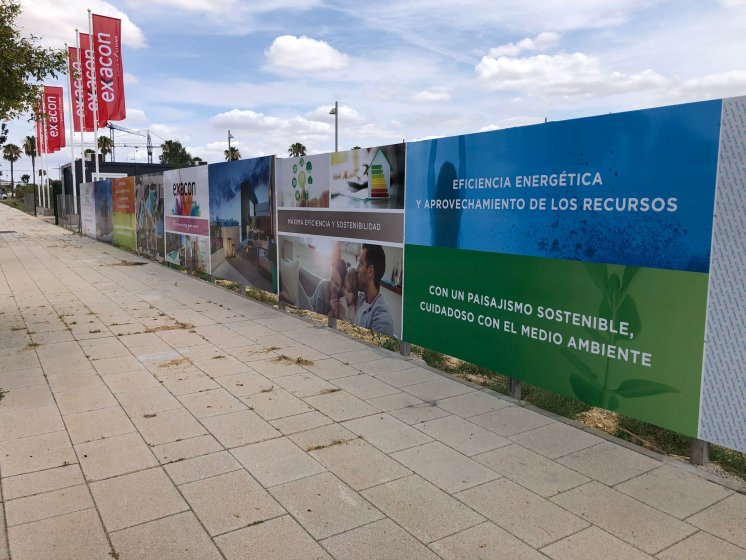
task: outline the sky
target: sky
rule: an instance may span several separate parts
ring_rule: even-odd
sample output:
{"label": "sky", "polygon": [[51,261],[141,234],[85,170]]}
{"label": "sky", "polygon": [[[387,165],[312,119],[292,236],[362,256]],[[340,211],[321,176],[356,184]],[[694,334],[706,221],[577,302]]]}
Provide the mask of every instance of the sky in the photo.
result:
{"label": "sky", "polygon": [[[275,154],[285,157],[291,143],[302,142],[310,154],[334,151],[334,117],[328,113],[339,102],[339,150],[389,144],[644,108],[746,94],[746,0],[575,0],[571,3],[552,0],[406,0],[384,0],[365,3],[336,0],[120,0],[21,0],[23,12],[19,22],[22,34],[35,34],[45,46],[58,47],[75,43],[75,29],[88,30],[87,11],[122,18],[127,119],[116,124],[137,131],[151,130],[157,162],[163,140],[180,140],[192,154],[210,162],[224,161],[229,129],[243,158]],[[116,160],[145,162],[144,137],[116,132],[115,143],[144,146],[116,148]],[[10,142],[20,144],[34,129],[25,119],[10,122]],[[48,157],[49,176],[57,179],[59,166],[70,161],[70,148]],[[15,163],[15,176],[32,171],[29,157]],[[68,87],[65,76],[44,83]],[[4,180],[9,176],[8,162],[0,160]]]}

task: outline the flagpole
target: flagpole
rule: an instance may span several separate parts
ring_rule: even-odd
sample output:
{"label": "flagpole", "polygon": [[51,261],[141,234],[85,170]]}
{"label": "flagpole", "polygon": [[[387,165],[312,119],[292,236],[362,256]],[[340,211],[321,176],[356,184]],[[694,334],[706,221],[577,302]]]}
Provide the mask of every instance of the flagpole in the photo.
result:
{"label": "flagpole", "polygon": [[[39,102],[37,102],[37,108],[36,113],[37,117],[36,136],[36,151],[39,158],[39,163],[41,163],[42,152],[41,139],[40,137],[41,123],[39,119],[41,119],[40,109],[41,109]],[[42,195],[42,181],[34,178],[35,190],[35,209],[38,202],[41,205]],[[41,165],[37,171],[37,172],[41,173]]]}
{"label": "flagpole", "polygon": [[42,205],[44,208],[48,208],[47,203],[48,197],[48,193],[46,189],[46,179],[48,175],[47,166],[47,159],[46,157],[48,148],[47,141],[48,138],[47,125],[46,101],[44,91],[42,91],[42,139],[43,145],[42,160],[42,164],[44,171],[42,178]]}
{"label": "flagpole", "polygon": [[76,27],[76,39],[77,57],[80,67],[79,78],[79,90],[83,106],[83,110],[79,114],[81,141],[80,147],[81,151],[81,168],[82,172],[81,183],[87,182],[85,162],[85,112],[86,102],[84,85],[83,80],[83,76],[85,72],[85,62],[81,56],[80,39],[80,34],[78,29]]}
{"label": "flagpole", "polygon": [[90,9],[88,9],[89,29],[89,48],[91,52],[91,60],[93,64],[93,81],[92,79],[93,90],[92,94],[94,101],[94,141],[96,178],[98,180],[99,170],[99,151],[97,137],[98,139],[98,109],[97,86],[98,76],[97,76],[95,59],[93,30],[92,25],[92,14]]}
{"label": "flagpole", "polygon": [[[76,177],[74,139],[74,126],[75,112],[73,98],[74,90],[72,86],[72,82],[75,76],[68,75],[68,85],[69,95],[70,119],[69,123],[70,141],[71,167],[72,188],[73,202],[73,207],[77,213]],[[68,56],[68,73],[73,72],[74,74],[74,66],[70,57],[70,52],[67,43],[65,43],[65,51]]]}

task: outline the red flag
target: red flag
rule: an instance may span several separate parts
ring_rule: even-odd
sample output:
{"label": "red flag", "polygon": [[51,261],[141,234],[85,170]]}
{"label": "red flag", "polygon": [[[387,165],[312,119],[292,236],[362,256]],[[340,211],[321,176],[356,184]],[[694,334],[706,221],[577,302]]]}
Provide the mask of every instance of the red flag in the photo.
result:
{"label": "red flag", "polygon": [[74,115],[72,115],[74,128],[75,132],[81,132],[81,117],[84,122],[84,131],[93,131],[92,120],[92,116],[87,122],[86,119],[85,103],[82,84],[82,66],[78,58],[78,51],[76,47],[68,47],[68,66],[69,86],[72,93]]}
{"label": "red flag", "polygon": [[[97,86],[94,68],[94,57],[90,45],[90,38],[89,34],[79,33],[80,42],[81,56],[84,63],[83,65],[84,69],[83,77],[85,108],[85,131],[94,131],[94,108],[97,103],[96,96],[93,96],[94,86]],[[106,110],[105,106],[98,105],[98,128],[103,128],[108,122]]]}
{"label": "red flag", "polygon": [[99,109],[103,109],[109,120],[120,121],[126,119],[126,112],[124,90],[124,78],[122,66],[121,37],[121,20],[109,17],[94,14],[92,18],[93,36],[97,77],[97,92]]}
{"label": "red flag", "polygon": [[48,147],[49,153],[55,152],[66,146],[64,124],[64,111],[63,88],[58,86],[48,86],[44,85],[44,102],[46,117],[46,143]]}

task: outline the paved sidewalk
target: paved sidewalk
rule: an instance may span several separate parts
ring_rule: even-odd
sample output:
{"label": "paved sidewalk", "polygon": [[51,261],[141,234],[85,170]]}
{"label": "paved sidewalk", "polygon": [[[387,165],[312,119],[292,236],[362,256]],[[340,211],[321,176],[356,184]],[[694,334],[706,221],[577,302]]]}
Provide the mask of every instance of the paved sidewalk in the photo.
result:
{"label": "paved sidewalk", "polygon": [[746,559],[746,495],[697,475],[693,469],[641,453],[485,391],[438,374],[398,355],[380,350],[153,263],[121,267],[122,260],[137,261],[135,256],[72,234],[0,205],[0,230],[16,233],[0,233],[0,388],[7,392],[0,403],[0,560],[129,559],[493,559]]}

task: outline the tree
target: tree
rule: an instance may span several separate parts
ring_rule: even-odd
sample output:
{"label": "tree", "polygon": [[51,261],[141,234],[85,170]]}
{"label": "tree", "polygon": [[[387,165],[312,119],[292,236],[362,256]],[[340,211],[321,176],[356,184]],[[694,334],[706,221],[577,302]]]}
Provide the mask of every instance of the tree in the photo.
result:
{"label": "tree", "polygon": [[168,165],[176,168],[185,167],[192,165],[192,156],[182,145],[179,141],[173,140],[166,140],[161,146],[162,152],[160,159],[160,164]]}
{"label": "tree", "polygon": [[3,148],[3,159],[7,160],[10,164],[11,180],[11,190],[15,189],[14,188],[14,163],[20,159],[21,155],[21,149],[17,145],[13,144],[6,144]]}
{"label": "tree", "polygon": [[66,53],[62,50],[44,48],[37,44],[37,36],[22,37],[15,22],[21,11],[21,5],[15,0],[0,0],[0,85],[0,121],[12,121],[22,113],[33,111],[40,93],[38,84],[48,76],[55,77],[66,70]]}
{"label": "tree", "polygon": [[306,148],[302,143],[296,142],[289,147],[288,152],[292,157],[306,156]]}
{"label": "tree", "polygon": [[241,155],[239,151],[236,147],[232,146],[228,149],[224,150],[224,154],[226,161],[232,161],[241,159]]}
{"label": "tree", "polygon": [[197,156],[193,156],[195,157],[192,157],[191,164],[193,166],[197,166],[202,164],[203,160],[203,159]]}
{"label": "tree", "polygon": [[105,161],[106,156],[112,153],[114,145],[110,137],[106,136],[99,136],[97,140],[99,151]]}
{"label": "tree", "polygon": [[23,174],[20,178],[24,185],[25,186],[27,186],[29,184],[31,176],[28,174]]}
{"label": "tree", "polygon": [[35,159],[37,155],[36,146],[36,138],[33,136],[26,136],[24,140],[23,147],[24,154],[28,157],[30,157],[32,162],[32,177],[36,177],[35,163]]}

